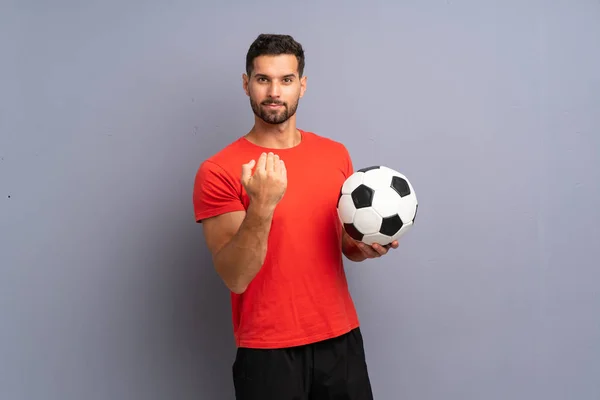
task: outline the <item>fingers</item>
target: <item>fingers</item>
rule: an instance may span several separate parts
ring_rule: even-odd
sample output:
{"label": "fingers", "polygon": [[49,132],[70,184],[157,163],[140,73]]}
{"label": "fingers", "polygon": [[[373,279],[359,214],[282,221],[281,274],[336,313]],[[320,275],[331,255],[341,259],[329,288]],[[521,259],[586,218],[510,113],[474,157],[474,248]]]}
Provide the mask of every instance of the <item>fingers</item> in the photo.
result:
{"label": "fingers", "polygon": [[368,258],[373,258],[380,257],[381,255],[374,247],[361,242],[359,242],[358,245],[361,250],[365,255]]}
{"label": "fingers", "polygon": [[250,178],[252,174],[252,169],[256,163],[256,160],[252,160],[246,164],[242,164],[242,182],[247,183]]}
{"label": "fingers", "polygon": [[256,166],[256,170],[259,171],[264,171],[266,167],[267,158],[267,154],[266,153],[262,153],[259,158]]}
{"label": "fingers", "polygon": [[381,256],[386,254],[388,250],[388,248],[380,245],[376,243],[375,243],[371,246],[376,253],[377,251],[378,256]]}
{"label": "fingers", "polygon": [[384,246],[374,243],[372,245],[368,245],[359,241],[358,245],[359,247],[368,258],[375,258],[380,257],[386,254],[390,249],[394,249],[398,248],[398,241],[394,241],[389,244]]}
{"label": "fingers", "polygon": [[280,159],[279,155],[270,152],[268,153],[262,153],[259,158],[256,164],[256,170],[260,172],[273,172],[279,175],[287,176],[287,172],[284,161]]}
{"label": "fingers", "polygon": [[271,152],[269,152],[267,156],[266,163],[266,171],[269,172],[273,171],[274,169],[274,154]]}
{"label": "fingers", "polygon": [[279,171],[286,182],[287,182],[287,171],[286,166],[283,160],[279,160]]}
{"label": "fingers", "polygon": [[274,173],[279,174],[281,171],[281,161],[279,155],[270,153],[271,156],[272,154],[272,162],[273,166],[271,169],[271,171],[276,172]]}

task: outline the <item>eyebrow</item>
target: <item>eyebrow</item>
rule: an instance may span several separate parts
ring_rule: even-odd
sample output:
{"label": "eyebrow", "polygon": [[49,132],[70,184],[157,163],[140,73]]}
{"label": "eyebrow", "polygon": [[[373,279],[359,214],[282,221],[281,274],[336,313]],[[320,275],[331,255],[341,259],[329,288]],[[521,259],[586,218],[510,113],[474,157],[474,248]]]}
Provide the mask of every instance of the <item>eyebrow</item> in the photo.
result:
{"label": "eyebrow", "polygon": [[[255,77],[266,78],[271,78],[268,75],[264,74],[257,73],[255,76]],[[283,78],[295,78],[295,74],[286,74],[288,75],[284,75]]]}

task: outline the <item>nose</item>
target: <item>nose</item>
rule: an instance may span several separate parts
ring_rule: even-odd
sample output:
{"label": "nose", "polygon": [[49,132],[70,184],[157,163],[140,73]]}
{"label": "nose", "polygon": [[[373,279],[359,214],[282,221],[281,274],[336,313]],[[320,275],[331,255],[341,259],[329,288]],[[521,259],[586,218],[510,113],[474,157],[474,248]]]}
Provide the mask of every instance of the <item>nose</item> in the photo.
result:
{"label": "nose", "polygon": [[268,94],[270,97],[274,98],[278,98],[280,95],[280,87],[278,83],[274,81],[272,81],[269,87]]}

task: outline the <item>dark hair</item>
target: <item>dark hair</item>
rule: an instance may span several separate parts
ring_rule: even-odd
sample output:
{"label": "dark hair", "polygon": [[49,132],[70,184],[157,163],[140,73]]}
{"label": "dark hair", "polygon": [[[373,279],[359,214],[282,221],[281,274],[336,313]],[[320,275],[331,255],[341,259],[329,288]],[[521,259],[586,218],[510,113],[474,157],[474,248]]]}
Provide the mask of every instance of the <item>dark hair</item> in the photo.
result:
{"label": "dark hair", "polygon": [[302,77],[305,65],[304,51],[301,44],[296,41],[292,36],[280,34],[260,34],[251,45],[246,56],[246,71],[249,77],[253,70],[253,62],[256,57],[264,55],[295,55],[298,62],[298,68],[299,76]]}

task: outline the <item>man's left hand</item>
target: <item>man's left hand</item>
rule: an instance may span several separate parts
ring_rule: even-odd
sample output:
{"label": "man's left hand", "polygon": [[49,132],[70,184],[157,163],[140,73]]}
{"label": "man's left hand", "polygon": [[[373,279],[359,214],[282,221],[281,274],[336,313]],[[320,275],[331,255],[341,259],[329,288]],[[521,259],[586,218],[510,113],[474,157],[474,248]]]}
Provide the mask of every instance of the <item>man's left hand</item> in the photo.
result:
{"label": "man's left hand", "polygon": [[396,240],[385,246],[382,246],[376,243],[370,245],[360,242],[356,242],[357,247],[362,253],[364,257],[369,259],[372,258],[377,258],[387,254],[390,249],[397,249],[399,245],[398,241]]}

